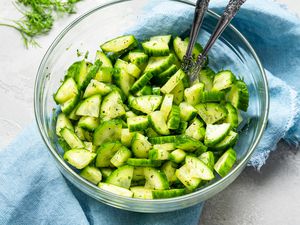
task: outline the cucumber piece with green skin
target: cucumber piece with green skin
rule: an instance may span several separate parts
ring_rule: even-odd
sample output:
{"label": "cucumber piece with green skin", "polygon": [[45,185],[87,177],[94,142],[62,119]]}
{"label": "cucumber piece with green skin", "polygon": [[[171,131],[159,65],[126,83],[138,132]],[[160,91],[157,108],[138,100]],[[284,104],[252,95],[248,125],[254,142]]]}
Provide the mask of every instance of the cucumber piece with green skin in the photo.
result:
{"label": "cucumber piece with green skin", "polygon": [[96,62],[88,68],[88,70],[85,76],[81,78],[80,79],[80,84],[78,81],[78,85],[80,90],[84,90],[88,85],[90,82],[95,76],[100,68],[101,64],[103,64],[99,61],[101,60],[96,60]]}
{"label": "cucumber piece with green skin", "polygon": [[80,173],[80,177],[81,176],[92,183],[96,185],[102,180],[102,175],[99,169],[95,167],[89,166],[85,167]]}
{"label": "cucumber piece with green skin", "polygon": [[105,183],[107,183],[121,187],[128,189],[130,188],[131,182],[133,175],[133,173],[134,167],[129,165],[124,165],[113,171],[110,175],[106,180]]}
{"label": "cucumber piece with green skin", "polygon": [[122,146],[123,145],[119,142],[109,142],[102,144],[97,150],[97,156],[95,162],[96,167],[109,167],[110,165],[110,161],[111,159],[115,154]]}
{"label": "cucumber piece with green skin", "polygon": [[183,81],[180,81],[170,93],[174,95],[174,99],[173,100],[176,105],[179,105],[182,101],[183,103],[184,97],[184,85]]}
{"label": "cucumber piece with green skin", "polygon": [[135,82],[135,78],[127,73],[125,70],[116,68],[118,69],[115,69],[113,75],[115,82],[117,85],[123,92],[127,97],[129,94],[129,92],[132,86]]}
{"label": "cucumber piece with green skin", "polygon": [[186,128],[185,135],[186,135],[190,137],[195,139],[196,140],[202,141],[204,138],[206,130],[205,131],[204,124],[197,118],[195,118],[187,129]]}
{"label": "cucumber piece with green skin", "polygon": [[162,87],[161,90],[161,92],[165,94],[169,94],[178,84],[186,75],[185,74],[183,71],[184,70],[179,69]]}
{"label": "cucumber piece with green skin", "polygon": [[213,147],[214,146],[224,139],[226,137],[230,130],[230,124],[228,123],[222,123],[224,124],[219,124],[211,125],[213,124],[208,124],[206,128],[206,132],[204,140],[205,145],[209,147]]}
{"label": "cucumber piece with green skin", "polygon": [[169,114],[171,111],[173,103],[173,97],[175,97],[171,94],[166,94],[164,97],[164,98],[161,105],[160,110],[163,114],[165,120],[166,122],[169,116]]}
{"label": "cucumber piece with green skin", "polygon": [[176,139],[175,144],[176,148],[178,148],[187,151],[192,152],[200,148],[201,149],[204,147],[203,143],[190,137],[186,136],[181,136]]}
{"label": "cucumber piece with green skin", "polygon": [[204,90],[204,84],[202,83],[197,83],[195,84],[189,88],[186,88],[184,91],[184,98],[185,102],[189,103],[190,105],[194,106],[200,103],[202,98],[202,94]]}
{"label": "cucumber piece with green skin", "polygon": [[130,111],[127,111],[125,114],[126,118],[136,117],[137,116],[134,112]]}
{"label": "cucumber piece with green skin", "polygon": [[176,170],[175,174],[179,180],[187,189],[191,191],[197,188],[201,182],[201,179],[199,178],[192,177],[190,171],[189,167],[186,164]]}
{"label": "cucumber piece with green skin", "polygon": [[54,95],[54,99],[57,104],[61,104],[64,103],[78,95],[79,91],[76,83],[72,77],[70,77],[66,79],[65,80],[61,85],[57,91]]}
{"label": "cucumber piece with green skin", "polygon": [[197,114],[197,111],[193,106],[186,102],[182,102],[179,104],[180,112],[180,116],[181,120],[185,121],[189,121],[193,119]]}
{"label": "cucumber piece with green skin", "polygon": [[228,135],[221,141],[219,143],[212,147],[213,149],[219,151],[227,149],[235,144],[238,138],[238,134],[236,132],[232,131],[230,131]]}
{"label": "cucumber piece with green skin", "polygon": [[158,39],[153,39],[149,41],[147,41],[142,43],[142,46],[146,54],[150,55],[151,56],[165,56],[169,55],[170,50],[169,49],[168,43],[165,42]]}
{"label": "cucumber piece with green skin", "polygon": [[169,160],[176,163],[180,163],[184,161],[187,154],[181,149],[177,149],[175,150],[170,153]]}
{"label": "cucumber piece with green skin", "polygon": [[150,57],[147,65],[143,73],[150,72],[152,73],[154,77],[159,74],[161,73],[170,67],[173,63],[175,59],[175,56],[172,54],[167,55],[169,56],[163,56],[153,57],[155,56]]}
{"label": "cucumber piece with green skin", "polygon": [[181,196],[185,194],[186,193],[185,189],[172,189],[168,190],[153,190],[152,193],[153,199],[157,199],[170,198]]}
{"label": "cucumber piece with green skin", "polygon": [[178,106],[174,105],[173,105],[169,116],[168,118],[167,125],[169,129],[174,130],[178,129],[180,124],[180,108]]}
{"label": "cucumber piece with green skin", "polygon": [[81,148],[84,148],[84,144],[83,143],[77,136],[74,132],[74,131],[71,130],[67,128],[62,128],[60,134],[61,132],[61,137],[64,139],[71,148],[72,149],[79,148],[77,149]]}
{"label": "cucumber piece with green skin", "polygon": [[92,162],[92,160],[96,157],[96,153],[94,153],[84,149],[80,149],[74,148],[64,153],[64,157],[63,155],[64,160],[68,162],[69,164],[78,169],[81,169],[85,167]]}
{"label": "cucumber piece with green skin", "polygon": [[133,198],[146,199],[153,199],[152,194],[152,189],[146,188],[143,186],[137,186],[135,187],[131,187],[130,189],[133,193]]}
{"label": "cucumber piece with green skin", "polygon": [[84,143],[85,149],[90,151],[91,152],[96,152],[97,149],[96,148],[92,143],[93,142],[84,141]]}
{"label": "cucumber piece with green skin", "polygon": [[84,93],[83,98],[87,98],[94,95],[99,94],[102,96],[106,95],[113,90],[112,89],[109,85],[108,85],[102,82],[100,82],[94,79],[92,79],[86,89]]}
{"label": "cucumber piece with green skin", "polygon": [[215,171],[222,177],[225,177],[230,171],[236,161],[236,153],[234,149],[230,148],[220,157],[214,166]]}
{"label": "cucumber piece with green skin", "polygon": [[161,35],[157,36],[154,36],[150,37],[150,41],[154,41],[154,40],[166,43],[166,44],[170,44],[169,43],[172,37],[171,35]]}
{"label": "cucumber piece with green skin", "polygon": [[177,164],[173,162],[169,161],[168,161],[164,163],[161,168],[164,173],[166,176],[169,183],[170,184],[171,184],[178,181],[178,179],[175,174],[177,168]]}
{"label": "cucumber piece with green skin", "polygon": [[229,123],[231,124],[231,128],[236,129],[238,127],[239,123],[239,121],[238,110],[233,106],[229,103],[226,103],[225,105],[225,109],[226,108],[228,112],[227,116],[224,120],[225,123]]}
{"label": "cucumber piece with green skin", "polygon": [[161,136],[159,134],[150,127],[146,129],[146,136],[150,138],[152,137],[156,137]]}
{"label": "cucumber piece with green skin", "polygon": [[120,69],[120,70],[124,70],[130,75],[135,78],[139,78],[139,76],[141,72],[141,71],[135,64],[129,63],[123,60],[119,59],[117,59],[117,60],[114,67]]}
{"label": "cucumber piece with green skin", "polygon": [[113,171],[113,169],[111,168],[100,168],[100,170],[102,174],[102,176],[104,180],[108,178],[106,177],[110,177],[109,176]]}
{"label": "cucumber piece with green skin", "polygon": [[163,144],[157,144],[153,145],[153,149],[159,149],[167,151],[171,151],[175,149],[176,149],[175,144],[176,143],[165,143]]}
{"label": "cucumber piece with green skin", "polygon": [[95,131],[93,135],[93,143],[95,146],[99,146],[105,142],[118,141],[121,139],[122,126],[122,122],[120,120],[116,119],[112,120],[106,121],[101,122],[97,129]]}
{"label": "cucumber piece with green skin", "polygon": [[70,150],[70,148],[66,141],[62,138],[58,138],[58,142],[63,151],[65,152],[69,150]]}
{"label": "cucumber piece with green skin", "polygon": [[160,111],[153,111],[149,116],[149,121],[153,129],[158,133],[162,135],[166,135],[170,134],[170,132],[167,125],[165,119],[164,121],[164,116],[162,112]]}
{"label": "cucumber piece with green skin", "polygon": [[128,159],[132,156],[131,152],[127,147],[123,146],[118,149],[118,150],[111,159],[110,161],[115,167],[119,167],[124,165]]}
{"label": "cucumber piece with green skin", "polygon": [[179,125],[178,129],[175,130],[175,133],[181,134],[185,133],[186,130],[188,126],[188,122],[181,120]]}
{"label": "cucumber piece with green skin", "polygon": [[72,98],[61,104],[61,108],[62,112],[66,114],[67,115],[71,113],[78,104],[80,100],[80,94],[78,93],[77,95]]}
{"label": "cucumber piece with green skin", "polygon": [[140,158],[146,158],[148,157],[148,153],[149,151],[152,147],[151,143],[149,142],[145,136],[139,133],[135,133],[135,134],[132,140],[131,147],[132,150],[135,156],[135,157]]}
{"label": "cucumber piece with green skin", "polygon": [[102,67],[113,68],[112,64],[110,60],[106,55],[106,54],[98,50],[96,53],[96,61],[97,59],[101,61],[102,65]]}
{"label": "cucumber piece with green skin", "polygon": [[102,66],[103,67],[100,67],[95,76],[94,79],[100,82],[111,83],[112,81],[112,77],[114,70],[114,69],[110,67],[106,67]]}
{"label": "cucumber piece with green skin", "polygon": [[191,177],[199,178],[202,180],[211,180],[215,177],[213,171],[203,162],[199,159],[195,157],[187,155],[185,159],[186,164],[189,169]]}
{"label": "cucumber piece with green skin", "polygon": [[100,182],[98,185],[99,188],[112,193],[118,195],[126,197],[130,197],[130,199],[133,195],[133,192],[132,192],[129,190],[128,189],[117,186],[111,184]]}
{"label": "cucumber piece with green skin", "polygon": [[148,121],[148,117],[146,116],[135,116],[137,117],[133,117],[127,118],[127,122],[128,126],[130,132],[138,131],[142,131],[146,129],[147,128],[149,123]]}
{"label": "cucumber piece with green skin", "polygon": [[101,100],[101,95],[97,94],[99,95],[94,95],[86,99],[82,102],[81,102],[76,111],[76,115],[81,116],[99,117],[100,108]]}
{"label": "cucumber piece with green skin", "polygon": [[151,149],[149,152],[149,156],[148,154],[149,159],[154,160],[168,160],[169,158],[169,152],[167,150],[161,149]]}
{"label": "cucumber piece with green skin", "polygon": [[161,87],[153,87],[152,90],[152,94],[155,95],[161,95],[160,88]]}
{"label": "cucumber piece with green skin", "polygon": [[171,143],[175,143],[177,138],[181,137],[179,136],[181,135],[171,135],[169,136],[163,136],[153,137],[149,138],[149,142],[153,144],[160,144]]}
{"label": "cucumber piece with green skin", "polygon": [[135,82],[131,87],[130,90],[133,94],[134,93],[138,91],[144,87],[150,80],[153,76],[153,74],[149,72],[147,73],[145,73],[136,81]]}
{"label": "cucumber piece with green skin", "polygon": [[131,146],[132,140],[135,134],[135,133],[129,131],[129,129],[125,128],[125,129],[123,128],[121,132],[121,142],[124,146],[129,147]]}
{"label": "cucumber piece with green skin", "polygon": [[85,130],[77,125],[77,127],[76,125],[74,131],[76,135],[80,140],[85,141],[86,140],[85,135]]}
{"label": "cucumber piece with green skin", "polygon": [[204,91],[202,94],[201,100],[203,103],[212,102],[220,102],[224,100],[225,98],[225,93],[222,91],[214,90],[210,90],[212,91]]}
{"label": "cucumber piece with green skin", "polygon": [[213,86],[213,82],[215,74],[215,72],[211,69],[207,67],[203,69],[202,69],[199,74],[199,81],[203,83],[204,85],[204,87],[205,91],[209,91],[211,90]]}
{"label": "cucumber piece with green skin", "polygon": [[77,84],[79,89],[81,89],[81,86],[85,79],[87,75],[89,69],[91,65],[91,63],[87,62],[84,60],[82,60],[79,66],[78,72],[75,74],[74,78]]}
{"label": "cucumber piece with green skin", "polygon": [[169,184],[166,176],[163,172],[151,167],[145,167],[144,170],[145,180],[146,178],[145,188],[150,188],[156,190],[164,190],[169,189]]}
{"label": "cucumber piece with green skin", "polygon": [[92,133],[88,131],[83,129],[84,136],[87,141],[92,142],[93,140],[93,134]]}
{"label": "cucumber piece with green skin", "polygon": [[56,132],[57,136],[59,136],[60,138],[61,134],[60,133],[63,128],[67,128],[72,131],[74,131],[73,125],[72,124],[68,117],[63,113],[61,113],[57,116],[56,125]]}
{"label": "cucumber piece with green skin", "polygon": [[[78,105],[76,105],[68,115],[68,118],[71,120],[75,121],[81,119],[79,118],[81,117],[76,115],[76,111],[78,107]],[[78,100],[79,102],[79,97]]]}
{"label": "cucumber piece with green skin", "polygon": [[124,35],[126,36],[121,36],[113,39],[106,42],[100,46],[102,50],[106,53],[109,52],[109,53],[113,53],[117,55],[120,55],[134,48],[139,44],[133,35]]}
{"label": "cucumber piece with green skin", "polygon": [[[182,61],[183,61],[183,57],[185,54],[188,46],[189,40],[189,38],[187,38],[183,40],[179,37],[176,37],[173,42],[173,46],[176,54],[178,58]],[[195,45],[193,49],[192,54],[193,59],[196,59],[197,57],[203,50],[202,46],[198,43],[195,43]]]}
{"label": "cucumber piece with green skin", "polygon": [[65,79],[70,78],[75,78],[76,74],[79,73],[79,72],[81,61],[76,61],[78,62],[74,62],[67,70],[65,77]]}
{"label": "cucumber piece with green skin", "polygon": [[167,69],[152,79],[152,83],[156,84],[160,86],[164,85],[170,78],[170,77],[176,73],[178,69],[177,70],[177,66],[173,64],[174,65],[172,65]]}
{"label": "cucumber piece with green skin", "polygon": [[162,96],[152,95],[147,95],[149,96],[132,97],[130,101],[129,102],[130,107],[134,109],[142,112],[146,114],[149,114],[156,110],[160,105],[162,101]]}
{"label": "cucumber piece with green skin", "polygon": [[94,131],[99,125],[99,119],[95,117],[83,116],[83,118],[82,116],[78,122],[78,125],[79,127],[90,131]]}
{"label": "cucumber piece with green skin", "polygon": [[154,160],[143,158],[130,158],[127,160],[127,164],[132,166],[139,167],[160,167],[161,165],[161,161]]}
{"label": "cucumber piece with green skin", "polygon": [[125,115],[126,112],[125,111],[123,104],[122,99],[118,91],[112,91],[106,96],[104,98],[101,105],[100,114],[100,118],[105,121],[108,120],[112,119]]}
{"label": "cucumber piece with green skin", "polygon": [[212,170],[214,169],[215,159],[213,152],[209,151],[202,153],[198,158],[204,163]]}
{"label": "cucumber piece with green skin", "polygon": [[213,84],[213,90],[218,90],[218,91],[226,89],[232,86],[236,79],[235,75],[229,70],[219,71],[214,77]]}
{"label": "cucumber piece with green skin", "polygon": [[232,86],[230,91],[229,91],[227,100],[231,103],[234,107],[243,111],[247,111],[248,106],[249,102],[249,94],[247,86],[244,81],[240,80],[237,80]]}
{"label": "cucumber piece with green skin", "polygon": [[149,58],[148,55],[143,52],[133,51],[132,51],[128,53],[128,57],[129,61],[139,67],[140,70],[144,70],[147,64]]}
{"label": "cucumber piece with green skin", "polygon": [[152,87],[150,85],[146,85],[140,89],[135,95],[137,96],[152,95]]}
{"label": "cucumber piece with green skin", "polygon": [[132,181],[138,181],[145,180],[144,173],[144,168],[142,167],[134,167],[133,176]]}
{"label": "cucumber piece with green skin", "polygon": [[207,124],[213,124],[226,118],[228,113],[226,108],[222,105],[217,103],[203,103],[195,106],[196,109],[199,115],[203,121]]}

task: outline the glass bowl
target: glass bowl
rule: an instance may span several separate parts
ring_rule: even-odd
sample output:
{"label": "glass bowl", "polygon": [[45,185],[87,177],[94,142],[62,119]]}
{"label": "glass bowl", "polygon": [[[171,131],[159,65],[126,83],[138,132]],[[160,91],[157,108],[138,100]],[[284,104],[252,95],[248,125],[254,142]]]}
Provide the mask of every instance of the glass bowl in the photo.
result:
{"label": "glass bowl", "polygon": [[[176,210],[191,206],[208,199],[224,189],[237,178],[247,164],[261,137],[267,121],[269,103],[267,82],[263,67],[252,47],[238,30],[232,26],[228,27],[219,39],[210,52],[210,66],[215,70],[230,69],[248,84],[250,95],[249,111],[244,116],[248,122],[246,127],[241,134],[236,148],[238,161],[229,174],[222,179],[217,178],[205,186],[192,193],[179,197],[167,199],[153,200],[146,200],[122,197],[100,189],[78,175],[62,158],[62,150],[58,144],[53,121],[56,105],[53,99],[53,95],[59,86],[66,70],[71,63],[77,60],[76,51],[84,51],[89,50],[89,55],[92,59],[100,44],[112,38],[128,33],[132,33],[139,39],[143,39],[153,35],[168,33],[175,35],[188,36],[194,10],[194,5],[190,2],[165,0],[160,1],[142,0],[133,0],[131,1],[116,1],[101,5],[78,18],[61,32],[49,48],[41,62],[36,79],[34,96],[35,116],[41,134],[49,151],[55,160],[61,173],[79,189],[90,196],[99,201],[115,207],[127,210],[141,212],[163,212]],[[201,44],[205,43],[217,23],[219,16],[210,10],[206,15],[199,37]]]}

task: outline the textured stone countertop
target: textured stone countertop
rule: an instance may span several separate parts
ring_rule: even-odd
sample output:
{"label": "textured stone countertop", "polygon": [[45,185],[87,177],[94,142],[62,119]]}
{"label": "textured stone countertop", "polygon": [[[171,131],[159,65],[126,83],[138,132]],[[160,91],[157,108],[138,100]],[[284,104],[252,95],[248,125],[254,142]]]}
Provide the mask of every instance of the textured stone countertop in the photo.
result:
{"label": "textured stone countertop", "polygon": [[[285,143],[280,143],[277,151],[271,154],[267,164],[258,173],[251,168],[247,168],[236,181],[225,190],[206,202],[200,224],[205,225],[294,225],[300,224],[300,154],[295,149],[288,147]],[[42,48],[33,48],[26,50],[23,45],[18,34],[14,30],[3,27],[0,27],[0,67],[1,69],[0,78],[0,149],[11,141],[19,132],[23,128],[34,120],[33,105],[33,89],[36,72],[42,57],[55,36],[57,36],[60,30],[80,14],[93,7],[102,0],[86,0],[80,3],[78,14],[58,20],[50,34],[38,39]],[[10,1],[0,0],[0,12],[1,18],[17,18],[18,15]],[[300,5],[298,1],[292,0],[276,0],[279,2],[286,3],[290,9],[300,14]]]}

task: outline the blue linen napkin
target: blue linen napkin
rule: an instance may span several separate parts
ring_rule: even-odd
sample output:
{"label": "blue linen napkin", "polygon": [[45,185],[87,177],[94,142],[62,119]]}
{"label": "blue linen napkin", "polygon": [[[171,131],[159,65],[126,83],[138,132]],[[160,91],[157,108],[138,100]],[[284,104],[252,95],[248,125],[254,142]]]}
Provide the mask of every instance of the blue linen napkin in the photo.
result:
{"label": "blue linen napkin", "polygon": [[[110,225],[125,224],[146,225],[150,224],[163,225],[186,225],[197,225],[201,213],[202,204],[190,208],[169,213],[151,214],[134,213],[110,207],[96,201],[79,191],[74,186],[64,179],[56,167],[54,161],[48,153],[35,125],[31,125],[20,134],[12,144],[0,151],[0,224],[18,225],[23,224],[40,224],[77,225],[91,224]],[[262,140],[250,162],[254,166],[260,168],[265,162],[270,151],[275,149],[277,142],[282,138],[291,143],[298,144],[300,135],[299,131],[299,94],[296,90],[300,87],[300,80],[297,76],[300,70],[299,58],[300,48],[298,44],[300,39],[300,23],[297,17],[290,14],[280,6],[269,1],[253,0],[246,3],[241,11],[233,22],[236,27],[245,35],[254,47],[266,68],[270,71],[267,75],[269,80],[271,100],[270,116],[267,129]],[[220,13],[227,1],[212,1],[211,8]],[[191,17],[193,12],[187,12],[179,11],[180,15]]]}

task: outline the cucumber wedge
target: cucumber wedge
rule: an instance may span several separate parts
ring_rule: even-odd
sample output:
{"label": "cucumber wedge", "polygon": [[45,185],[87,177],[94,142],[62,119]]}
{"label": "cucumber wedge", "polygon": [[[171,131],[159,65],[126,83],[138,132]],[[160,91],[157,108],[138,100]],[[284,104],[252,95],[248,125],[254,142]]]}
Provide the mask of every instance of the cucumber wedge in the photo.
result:
{"label": "cucumber wedge", "polygon": [[161,89],[161,92],[165,94],[167,94],[171,92],[181,80],[183,80],[186,75],[185,74],[180,68],[167,82]]}
{"label": "cucumber wedge", "polygon": [[60,134],[61,132],[61,136],[72,149],[79,148],[83,148],[85,147],[83,143],[77,136],[74,132],[74,131],[67,128],[62,128]]}
{"label": "cucumber wedge", "polygon": [[78,107],[76,111],[76,115],[81,116],[99,117],[100,108],[101,100],[101,95],[94,95],[84,100]]}
{"label": "cucumber wedge", "polygon": [[127,97],[129,94],[129,92],[131,87],[134,83],[135,82],[135,78],[125,71],[126,70],[120,69],[115,69],[113,75],[115,82],[119,88],[123,91],[123,92]]}
{"label": "cucumber wedge", "polygon": [[223,105],[215,103],[204,103],[202,104],[196,105],[195,107],[199,115],[204,121],[207,124],[213,124],[225,118],[226,118],[228,113],[226,108]]}
{"label": "cucumber wedge", "polygon": [[106,179],[105,183],[113,184],[114,185],[128,189],[129,189],[133,175],[134,166],[125,165],[120,167],[111,173],[109,177]]}
{"label": "cucumber wedge", "polygon": [[54,95],[54,99],[57,104],[61,104],[73,98],[77,95],[79,91],[76,83],[72,77],[70,77],[65,80]]}
{"label": "cucumber wedge", "polygon": [[133,193],[133,198],[148,199],[153,199],[152,193],[152,189],[146,188],[142,186],[137,186],[135,187],[131,187],[130,189]]}
{"label": "cucumber wedge", "polygon": [[185,121],[189,121],[193,119],[197,114],[197,111],[193,106],[186,102],[182,102],[179,104],[180,112],[180,116],[181,120]]}
{"label": "cucumber wedge", "polygon": [[180,196],[185,194],[186,193],[185,189],[172,189],[170,190],[153,190],[152,193],[153,199],[154,199],[171,198]]}
{"label": "cucumber wedge", "polygon": [[145,188],[148,188],[156,190],[164,190],[169,189],[169,184],[166,176],[163,172],[151,167],[145,167],[144,170],[145,180],[146,178]]}
{"label": "cucumber wedge", "polygon": [[230,147],[232,147],[236,142],[238,138],[238,134],[236,132],[232,131],[230,131],[228,135],[220,142],[211,148],[213,148],[215,150],[219,151],[227,149]]}
{"label": "cucumber wedge", "polygon": [[106,54],[98,50],[96,53],[96,61],[97,59],[101,61],[102,65],[102,67],[111,68],[113,67],[111,61],[106,55]]}
{"label": "cucumber wedge", "polygon": [[201,180],[200,178],[196,178],[191,176],[190,169],[187,165],[183,165],[183,166],[178,169],[177,169],[175,173],[180,182],[189,190],[191,191],[197,188],[201,182]]}
{"label": "cucumber wedge", "polygon": [[226,103],[225,108],[226,108],[228,113],[226,118],[224,120],[225,123],[229,123],[231,124],[231,128],[236,129],[238,127],[239,123],[239,118],[237,109],[229,103]]}
{"label": "cucumber wedge", "polygon": [[164,98],[161,105],[160,110],[163,114],[165,121],[167,121],[169,114],[170,113],[172,108],[173,98],[174,96],[171,94],[166,94],[164,97]]}
{"label": "cucumber wedge", "polygon": [[113,53],[117,55],[120,55],[134,48],[139,44],[133,35],[124,35],[126,36],[121,36],[113,39],[106,42],[100,46],[103,51],[107,53],[108,52]]}
{"label": "cucumber wedge", "polygon": [[216,163],[214,167],[215,171],[222,177],[225,177],[230,171],[234,164],[236,160],[236,152],[234,151],[235,150],[231,148],[225,152],[219,159]]}
{"label": "cucumber wedge", "polygon": [[202,69],[199,74],[199,81],[204,84],[204,87],[205,91],[209,91],[211,90],[213,86],[213,82],[215,74],[215,72],[211,69],[207,67],[203,69]]}
{"label": "cucumber wedge", "polygon": [[89,131],[94,131],[99,125],[99,119],[95,117],[83,116],[83,118],[82,116],[78,122],[78,127],[85,129]]}
{"label": "cucumber wedge", "polygon": [[139,167],[157,167],[161,166],[161,161],[154,160],[142,158],[130,158],[127,160],[127,164],[132,166]]}
{"label": "cucumber wedge", "polygon": [[215,158],[213,152],[209,151],[202,153],[198,158],[204,163],[213,171],[215,162]]}
{"label": "cucumber wedge", "polygon": [[112,119],[125,115],[126,112],[125,111],[123,104],[122,99],[118,91],[113,91],[106,96],[105,96],[102,102],[100,112],[100,118],[105,121],[108,120]]}
{"label": "cucumber wedge", "polygon": [[105,183],[100,182],[98,185],[99,188],[112,193],[118,195],[126,197],[132,197],[134,193],[129,190],[128,189],[117,186],[111,184]]}
{"label": "cucumber wedge", "polygon": [[203,180],[212,180],[214,177],[213,171],[203,162],[199,159],[195,157],[191,156],[186,156],[186,157],[185,161],[188,168],[189,168],[190,174],[192,177],[199,178]]}
{"label": "cucumber wedge", "polygon": [[162,101],[162,96],[152,95],[146,95],[148,96],[132,97],[129,101],[129,103],[130,107],[134,109],[142,112],[146,114],[149,114],[156,110],[160,105]]}
{"label": "cucumber wedge", "polygon": [[236,79],[236,78],[232,72],[228,70],[226,70],[217,73],[214,78],[213,85],[213,89],[218,91],[226,89],[232,86]]}
{"label": "cucumber wedge", "polygon": [[153,76],[153,74],[148,72],[148,73],[143,74],[131,87],[130,90],[133,94],[134,93],[138,91],[144,87],[150,80]]}
{"label": "cucumber wedge", "polygon": [[[183,61],[183,57],[185,54],[188,46],[189,40],[189,38],[187,38],[183,40],[179,37],[176,37],[173,42],[173,46],[177,56],[181,61]],[[199,54],[203,51],[202,46],[198,43],[196,43],[192,52],[192,56],[195,60]]]}
{"label": "cucumber wedge", "polygon": [[131,147],[133,152],[135,156],[135,157],[140,158],[146,158],[148,157],[148,153],[152,146],[150,142],[148,142],[147,137],[139,133],[135,133],[135,134],[132,140]]}
{"label": "cucumber wedge", "polygon": [[127,118],[127,122],[128,126],[130,132],[138,131],[142,131],[146,129],[147,128],[149,123],[148,121],[148,117],[146,116],[135,116],[137,117],[133,117]]}
{"label": "cucumber wedge", "polygon": [[197,83],[195,84],[189,88],[186,88],[184,91],[184,98],[186,102],[193,106],[197,105],[197,104],[201,103],[202,95],[202,94],[204,90],[204,84],[202,83]]}
{"label": "cucumber wedge", "polygon": [[180,122],[180,108],[178,106],[174,105],[173,107],[172,105],[172,109],[168,118],[167,125],[170,130],[177,130],[179,128]]}
{"label": "cucumber wedge", "polygon": [[115,119],[116,120],[103,121],[95,131],[93,137],[93,143],[95,146],[99,146],[104,143],[106,142],[115,141],[119,141],[121,138],[122,127],[122,123],[121,120]]}
{"label": "cucumber wedge", "polygon": [[209,147],[213,147],[214,146],[224,139],[226,137],[230,130],[230,124],[228,123],[224,123],[222,124],[218,124],[214,125],[210,124],[207,125],[206,132],[204,140],[205,145]]}
{"label": "cucumber wedge", "polygon": [[248,106],[249,102],[249,94],[247,86],[244,81],[238,80],[232,86],[230,91],[228,95],[228,99],[234,107],[243,111],[247,111]]}
{"label": "cucumber wedge", "polygon": [[82,177],[96,185],[102,180],[102,175],[99,169],[95,167],[89,166],[86,167],[82,170],[80,174]]}
{"label": "cucumber wedge", "polygon": [[161,73],[167,69],[172,65],[175,60],[175,56],[172,54],[167,55],[169,56],[162,56],[154,57],[150,57],[147,65],[143,73],[150,72],[155,76]]}
{"label": "cucumber wedge", "polygon": [[96,153],[93,153],[87,150],[83,149],[72,149],[64,153],[64,159],[71,165],[78,169],[81,169],[85,167],[89,164],[90,164],[92,160],[96,157]]}
{"label": "cucumber wedge", "polygon": [[169,161],[165,162],[162,166],[162,170],[166,176],[168,180],[169,184],[171,184],[178,181],[178,179],[175,174],[177,168],[177,164],[173,162]]}
{"label": "cucumber wedge", "polygon": [[57,118],[56,125],[56,133],[60,138],[61,134],[60,133],[63,128],[67,128],[72,131],[74,131],[73,125],[72,124],[68,117],[63,113],[60,113]]}
{"label": "cucumber wedge", "polygon": [[167,42],[157,39],[153,39],[149,41],[147,41],[142,43],[142,46],[146,54],[150,55],[151,56],[167,56],[169,53],[170,52],[169,47]]}
{"label": "cucumber wedge", "polygon": [[177,150],[172,151],[169,156],[170,161],[177,163],[180,163],[184,161],[187,154],[185,153],[186,152],[180,149],[175,149]]}
{"label": "cucumber wedge", "polygon": [[102,96],[104,96],[108,94],[108,93],[112,91],[112,88],[108,85],[102,82],[100,82],[96,80],[92,79],[86,89],[84,93],[83,98],[87,98],[94,95],[99,94]]}
{"label": "cucumber wedge", "polygon": [[199,141],[187,136],[181,136],[177,138],[175,144],[176,142],[176,147],[183,150],[192,152],[198,149],[205,149],[205,147],[202,142]]}
{"label": "cucumber wedge", "polygon": [[149,116],[149,121],[152,127],[157,133],[162,135],[166,135],[170,134],[170,132],[167,125],[165,119],[164,121],[164,116],[162,112],[160,111],[153,111]]}
{"label": "cucumber wedge", "polygon": [[120,142],[109,142],[102,144],[97,150],[97,157],[95,163],[96,167],[109,167],[110,165],[110,160],[121,147],[122,146]]}
{"label": "cucumber wedge", "polygon": [[123,146],[118,149],[118,150],[111,159],[110,161],[112,165],[116,166],[114,167],[119,167],[124,165],[128,159],[132,156],[132,154],[130,150],[124,146]]}

